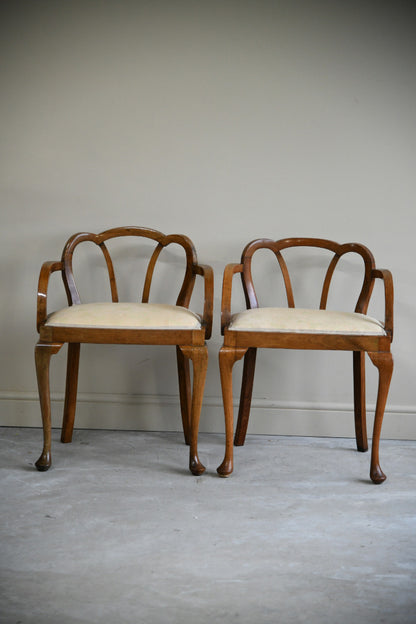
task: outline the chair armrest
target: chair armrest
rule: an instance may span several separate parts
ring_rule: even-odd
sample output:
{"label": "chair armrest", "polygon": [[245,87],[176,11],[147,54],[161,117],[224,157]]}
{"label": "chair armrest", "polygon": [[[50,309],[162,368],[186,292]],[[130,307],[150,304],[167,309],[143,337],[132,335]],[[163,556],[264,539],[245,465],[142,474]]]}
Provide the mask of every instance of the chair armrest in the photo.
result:
{"label": "chair armrest", "polygon": [[391,341],[393,338],[393,307],[394,297],[393,280],[392,275],[390,271],[386,269],[373,269],[371,275],[372,279],[377,278],[382,279],[384,284],[385,300],[385,313],[384,326],[386,331],[390,337]]}
{"label": "chair armrest", "polygon": [[48,261],[43,263],[39,276],[37,298],[37,331],[39,332],[41,325],[46,321],[47,315],[47,294],[49,281],[50,277],[53,272],[62,270],[62,261]]}
{"label": "chair armrest", "polygon": [[213,317],[213,290],[214,280],[212,267],[208,265],[193,265],[194,271],[195,274],[200,275],[204,278],[204,307],[202,320],[206,330],[206,339],[211,338]]}
{"label": "chair armrest", "polygon": [[232,284],[233,276],[237,273],[242,273],[243,265],[233,263],[225,266],[223,280],[221,314],[221,334],[224,335],[224,329],[229,325],[231,318],[231,304]]}

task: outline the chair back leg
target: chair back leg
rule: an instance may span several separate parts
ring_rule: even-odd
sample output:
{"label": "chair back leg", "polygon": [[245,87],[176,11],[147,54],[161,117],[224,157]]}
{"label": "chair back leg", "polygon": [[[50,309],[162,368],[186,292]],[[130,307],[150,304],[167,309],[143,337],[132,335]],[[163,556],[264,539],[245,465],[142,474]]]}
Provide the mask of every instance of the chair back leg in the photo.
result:
{"label": "chair back leg", "polygon": [[366,422],[366,401],[365,378],[365,352],[361,351],[353,351],[353,367],[354,389],[354,405],[355,427],[356,442],[358,451],[363,452],[368,451],[368,446]]}
{"label": "chair back leg", "polygon": [[191,411],[192,397],[190,375],[189,359],[185,357],[180,347],[176,346],[177,359],[177,363],[179,387],[180,402],[182,421],[185,443],[190,446]]}
{"label": "chair back leg", "polygon": [[80,343],[68,343],[67,365],[66,384],[64,409],[61,436],[61,442],[66,443],[71,443],[75,417],[77,393],[80,347]]}
{"label": "chair back leg", "polygon": [[249,348],[244,357],[244,363],[242,379],[238,418],[234,439],[234,443],[236,446],[240,446],[244,445],[250,413],[253,386],[256,360],[257,348]]}

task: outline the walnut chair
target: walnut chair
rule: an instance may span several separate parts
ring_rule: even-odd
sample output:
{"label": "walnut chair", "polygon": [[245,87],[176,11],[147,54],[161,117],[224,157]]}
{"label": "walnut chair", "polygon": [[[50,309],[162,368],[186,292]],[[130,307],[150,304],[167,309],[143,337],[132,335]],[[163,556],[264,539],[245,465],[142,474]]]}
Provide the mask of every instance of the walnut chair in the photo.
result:
{"label": "walnut chair", "polygon": [[[222,298],[222,330],[224,341],[219,356],[226,431],[226,447],[224,460],[217,470],[220,476],[229,476],[233,469],[233,406],[232,371],[234,363],[244,356],[244,361],[238,419],[234,442],[236,446],[244,444],[250,409],[257,348],[305,349],[312,350],[344,350],[353,352],[353,375],[355,426],[357,449],[362,452],[368,450],[366,424],[365,387],[365,351],[379,371],[379,381],[373,431],[370,476],[373,483],[382,483],[386,477],[379,466],[379,443],[383,418],[393,367],[393,361],[390,350],[393,334],[393,285],[391,273],[387,270],[376,269],[373,255],[364,245],[354,243],[340,244],[327,240],[311,238],[289,238],[280,240],[258,239],[249,243],[243,251],[240,264],[228,264],[224,272]],[[295,308],[293,291],[287,263],[284,257],[287,249],[298,247],[318,248],[323,253],[333,252],[323,283],[319,309]],[[336,266],[341,257],[352,253],[361,256],[363,263],[363,282],[358,282],[360,291],[354,312],[326,310],[329,289]],[[272,251],[280,267],[286,292],[287,308],[260,307],[253,282],[252,260],[254,252],[265,249]],[[384,324],[366,314],[376,278],[384,283]],[[231,315],[232,280],[235,274],[241,275],[247,309]]]}
{"label": "walnut chair", "polygon": [[[207,367],[207,348],[205,342],[211,335],[213,299],[213,273],[211,267],[198,264],[196,252],[190,239],[182,235],[165,235],[158,231],[139,227],[120,227],[97,234],[89,233],[79,233],[72,236],[65,245],[60,261],[44,262],[40,272],[37,301],[37,326],[40,337],[35,349],[35,360],[43,425],[44,441],[43,451],[36,464],[38,470],[47,471],[51,464],[51,418],[49,372],[51,356],[59,351],[64,343],[68,343],[66,387],[61,442],[71,442],[75,415],[80,343],[152,345],[176,345],[181,411],[185,442],[190,445],[189,467],[193,474],[201,474],[205,469],[198,458],[197,443],[199,420]],[[145,274],[141,303],[120,302],[114,267],[106,242],[113,238],[132,237],[130,241],[146,242],[153,249]],[[112,302],[82,303],[74,278],[73,265],[73,255],[78,245],[86,242],[95,243],[103,253],[108,273]],[[169,245],[181,250],[185,261],[184,277],[180,276],[181,288],[175,304],[149,303],[150,289],[156,263],[162,251]],[[51,274],[56,271],[61,271],[69,306],[48,314],[47,309],[48,284]],[[204,303],[202,317],[188,309],[196,277],[202,275]],[[189,360],[193,363],[193,376],[191,385]]]}

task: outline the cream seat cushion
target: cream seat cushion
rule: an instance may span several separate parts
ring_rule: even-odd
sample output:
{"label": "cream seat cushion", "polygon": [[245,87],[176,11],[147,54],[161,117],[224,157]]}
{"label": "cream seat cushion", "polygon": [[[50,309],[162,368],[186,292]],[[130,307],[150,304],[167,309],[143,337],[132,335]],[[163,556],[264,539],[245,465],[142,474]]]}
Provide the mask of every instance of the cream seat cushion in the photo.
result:
{"label": "cream seat cushion", "polygon": [[349,334],[372,335],[386,335],[383,325],[378,320],[359,313],[353,313],[311,309],[293,308],[254,308],[233,315],[229,326],[229,330],[242,331],[265,331],[311,333]]}
{"label": "cream seat cushion", "polygon": [[186,308],[174,305],[141,303],[99,303],[77,304],[63,309],[49,315],[45,326],[60,327],[58,326],[73,327],[106,328],[141,329],[201,329],[201,320],[197,315]]}

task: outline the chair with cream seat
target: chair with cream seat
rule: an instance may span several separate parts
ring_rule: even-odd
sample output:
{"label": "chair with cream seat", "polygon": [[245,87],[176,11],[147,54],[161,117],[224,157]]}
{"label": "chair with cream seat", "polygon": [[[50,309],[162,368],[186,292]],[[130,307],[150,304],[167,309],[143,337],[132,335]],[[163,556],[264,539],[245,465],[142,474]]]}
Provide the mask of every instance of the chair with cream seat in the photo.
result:
{"label": "chair with cream seat", "polygon": [[[61,442],[71,442],[75,414],[80,348],[80,343],[152,345],[176,345],[181,411],[185,440],[190,446],[189,466],[192,473],[201,474],[205,468],[198,459],[197,444],[199,419],[207,367],[207,350],[205,342],[211,335],[213,296],[213,275],[211,267],[198,264],[195,248],[188,237],[181,235],[165,235],[155,230],[137,227],[121,227],[98,233],[77,233],[66,242],[60,261],[44,262],[40,273],[37,300],[37,326],[40,337],[35,349],[35,358],[44,434],[43,452],[36,463],[37,470],[44,471],[51,466],[51,418],[49,372],[51,356],[59,351],[64,343],[68,343],[66,387]],[[129,241],[146,243],[151,252],[144,278],[141,302],[120,302],[114,266],[109,250],[109,241],[115,239],[126,242],[123,237],[130,237]],[[104,257],[111,293],[111,302],[82,303],[74,278],[73,257],[80,245],[88,242],[97,245]],[[175,303],[149,303],[149,296],[156,263],[162,251],[171,244],[170,249],[179,249],[184,270],[179,276],[180,291]],[[48,283],[54,271],[61,271],[69,306],[54,312],[47,314]],[[203,311],[200,316],[188,309],[197,275],[203,277]],[[138,245],[134,254],[143,255],[143,245]],[[179,253],[170,264],[176,269]],[[189,361],[193,363],[193,378],[191,382]]]}
{"label": "chair with cream seat", "polygon": [[[382,483],[386,478],[379,465],[379,443],[383,418],[393,367],[393,362],[390,350],[393,334],[393,285],[391,273],[387,270],[376,270],[373,254],[364,246],[356,243],[340,244],[328,240],[309,238],[289,238],[276,241],[268,239],[258,239],[249,243],[243,251],[240,263],[227,265],[224,272],[222,298],[222,330],[224,341],[219,356],[226,431],[226,446],[224,460],[217,470],[221,476],[228,476],[233,471],[233,407],[232,370],[235,362],[244,357],[238,420],[234,440],[235,445],[244,445],[251,403],[257,348],[305,349],[312,350],[344,350],[353,352],[354,406],[357,449],[362,452],[368,450],[366,424],[365,385],[365,352],[379,371],[379,383],[373,430],[370,476],[374,483]],[[285,256],[289,248],[293,248],[290,253],[294,253],[298,247],[308,248],[323,254],[330,252],[331,259],[324,277],[319,309],[296,308],[291,280]],[[336,311],[326,309],[329,289],[335,269],[341,257],[349,254],[359,254],[362,271],[358,287],[359,295],[354,311]],[[253,281],[252,259],[257,250],[270,250],[280,266],[287,307],[260,307]],[[384,285],[384,323],[366,315],[374,284],[379,278]],[[232,284],[234,274],[240,274],[246,302],[246,310],[231,314]]]}

